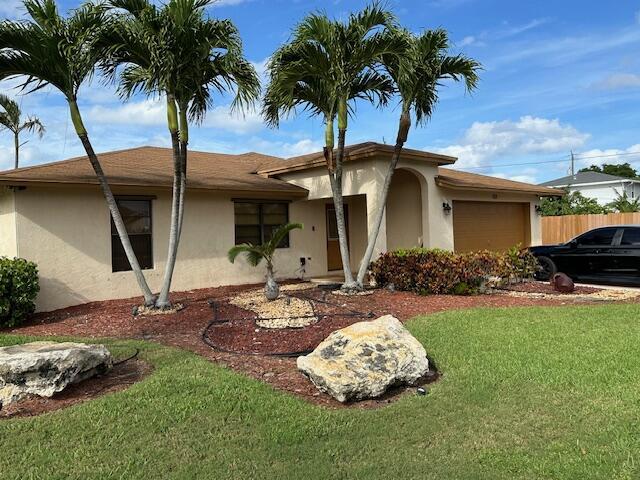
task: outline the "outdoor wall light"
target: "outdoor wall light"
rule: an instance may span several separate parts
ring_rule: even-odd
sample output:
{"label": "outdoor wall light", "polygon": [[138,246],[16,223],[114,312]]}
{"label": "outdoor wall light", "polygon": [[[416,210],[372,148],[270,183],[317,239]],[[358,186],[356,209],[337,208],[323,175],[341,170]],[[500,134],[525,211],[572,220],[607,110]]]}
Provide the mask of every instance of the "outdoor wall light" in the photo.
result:
{"label": "outdoor wall light", "polygon": [[444,202],[442,205],[444,213],[446,214],[450,214],[452,210],[452,206],[447,202]]}

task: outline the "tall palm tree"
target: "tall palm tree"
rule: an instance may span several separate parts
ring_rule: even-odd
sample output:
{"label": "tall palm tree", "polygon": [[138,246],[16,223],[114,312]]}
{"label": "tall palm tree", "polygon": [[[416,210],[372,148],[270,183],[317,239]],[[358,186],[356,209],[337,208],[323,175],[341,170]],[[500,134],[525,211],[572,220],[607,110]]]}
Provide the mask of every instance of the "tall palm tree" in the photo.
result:
{"label": "tall palm tree", "polygon": [[100,163],[91,143],[78,106],[77,97],[81,84],[91,78],[97,63],[103,55],[98,46],[100,37],[110,24],[103,7],[88,2],[75,10],[67,17],[60,16],[55,0],[25,0],[24,4],[31,19],[24,21],[4,21],[0,23],[0,78],[26,77],[21,89],[31,92],[50,85],[59,90],[67,101],[72,122],[98,180],[127,257],[144,297],[145,304],[152,305],[155,299],[146,281],[132,247],[115,199]]}
{"label": "tall palm tree", "polygon": [[36,133],[41,139],[46,129],[40,120],[34,116],[30,116],[24,119],[19,104],[4,94],[0,94],[0,107],[4,110],[0,112],[0,126],[12,133],[14,138],[15,169],[19,168],[19,150],[26,142],[20,144],[20,136],[21,132]]}
{"label": "tall palm tree", "polygon": [[438,89],[444,80],[464,81],[467,92],[474,91],[478,82],[478,75],[481,65],[476,61],[463,55],[449,55],[450,44],[447,31],[443,29],[428,30],[417,36],[403,29],[398,29],[393,33],[405,41],[397,43],[405,45],[405,51],[400,55],[386,55],[383,61],[385,69],[393,81],[400,100],[400,116],[397,137],[393,155],[386,174],[381,195],[380,207],[376,214],[373,229],[369,233],[368,244],[357,274],[358,289],[363,288],[364,278],[368,269],[381,225],[392,178],[410,131],[413,116],[418,125],[423,125],[429,120],[438,101]]}
{"label": "tall palm tree", "polygon": [[213,102],[213,94],[234,90],[235,96],[232,107],[243,109],[259,97],[260,83],[254,68],[243,56],[242,43],[237,29],[231,21],[212,19],[206,16],[205,9],[213,0],[171,0],[159,8],[146,0],[110,0],[108,5],[118,13],[109,34],[103,40],[109,52],[103,64],[106,74],[119,80],[119,90],[126,98],[139,91],[150,96],[164,96],[167,103],[167,122],[172,142],[174,162],[173,196],[168,251],[162,287],[156,302],[156,308],[170,308],[169,294],[177,256],[184,215],[189,134],[189,122],[201,123]]}
{"label": "tall palm tree", "polygon": [[[350,266],[343,202],[343,163],[348,122],[356,100],[363,99],[373,103],[384,104],[393,92],[392,82],[378,67],[384,56],[401,50],[398,41],[403,39],[389,33],[395,22],[393,15],[375,3],[358,13],[350,15],[346,22],[332,20],[323,14],[310,14],[294,29],[291,41],[278,49],[271,58],[268,67],[270,81],[264,98],[263,115],[270,126],[278,126],[282,116],[293,113],[299,108],[315,116],[321,116],[325,124],[325,141],[324,154],[331,186],[336,215],[338,234],[345,279],[344,290],[353,290],[356,286]],[[337,119],[338,145],[335,151],[335,123]]]}

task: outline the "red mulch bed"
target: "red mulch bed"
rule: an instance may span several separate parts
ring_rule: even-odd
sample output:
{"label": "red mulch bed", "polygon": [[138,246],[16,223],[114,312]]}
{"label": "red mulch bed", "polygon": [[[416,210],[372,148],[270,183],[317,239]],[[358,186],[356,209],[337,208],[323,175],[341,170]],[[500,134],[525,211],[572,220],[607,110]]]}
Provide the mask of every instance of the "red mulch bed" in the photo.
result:
{"label": "red mulch bed", "polygon": [[546,282],[527,282],[511,285],[505,288],[506,290],[530,293],[537,293],[557,295],[566,295],[570,297],[572,295],[585,295],[594,293],[604,290],[600,288],[581,286],[576,286],[574,292],[570,293],[564,294],[555,290],[551,284]]}
{"label": "red mulch bed", "polygon": [[40,397],[31,395],[0,410],[0,419],[9,418],[34,416],[64,408],[96,398],[106,394],[123,390],[129,386],[143,379],[152,369],[146,362],[136,359],[132,359],[116,366],[105,375],[95,377],[69,386],[64,390],[49,398]]}
{"label": "red mulch bed", "polygon": [[[213,317],[208,301],[214,299],[221,307],[221,316],[235,314],[240,310],[226,303],[230,297],[240,292],[259,287],[259,284],[206,289],[172,294],[172,300],[183,304],[186,308],[178,313],[134,318],[131,309],[141,301],[137,298],[90,303],[47,313],[36,314],[26,326],[4,331],[8,333],[44,336],[76,336],[93,338],[108,337],[151,340],[186,349],[268,383],[280,390],[295,394],[315,403],[330,406],[341,406],[326,394],[321,394],[296,368],[295,359],[263,356],[234,354],[215,351],[202,341],[201,334]],[[428,314],[448,310],[481,307],[539,306],[574,304],[571,299],[554,300],[535,298],[512,297],[507,295],[451,296],[436,295],[420,296],[411,293],[376,290],[373,295],[348,297],[328,295],[327,300],[340,305],[336,310],[350,309],[362,312],[372,312],[376,317],[390,313],[404,321],[421,314]],[[257,328],[246,312],[241,311],[245,319],[234,321],[225,326],[216,326],[211,335],[224,348],[249,352],[271,352],[312,349],[331,332],[363,319],[338,315],[320,320],[317,324],[301,329],[282,330],[276,331]],[[391,400],[385,399],[357,403],[359,407],[375,406]],[[313,295],[321,295],[316,288]]]}

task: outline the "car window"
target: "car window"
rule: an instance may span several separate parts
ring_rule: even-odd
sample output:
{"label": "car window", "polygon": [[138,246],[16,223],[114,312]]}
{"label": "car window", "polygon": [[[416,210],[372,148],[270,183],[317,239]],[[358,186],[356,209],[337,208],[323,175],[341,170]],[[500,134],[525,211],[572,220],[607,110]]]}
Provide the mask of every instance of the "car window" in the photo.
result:
{"label": "car window", "polygon": [[621,245],[634,246],[640,246],[640,228],[626,228],[624,231],[621,242]]}
{"label": "car window", "polygon": [[577,241],[578,245],[583,246],[592,246],[601,245],[599,246],[611,245],[614,237],[617,231],[617,228],[605,228],[588,232],[578,238]]}

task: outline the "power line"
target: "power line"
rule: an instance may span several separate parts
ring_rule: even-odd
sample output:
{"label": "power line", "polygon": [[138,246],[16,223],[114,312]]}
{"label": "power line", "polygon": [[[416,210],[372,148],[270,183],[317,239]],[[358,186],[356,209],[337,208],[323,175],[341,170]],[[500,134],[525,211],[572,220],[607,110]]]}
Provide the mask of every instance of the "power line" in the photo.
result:
{"label": "power line", "polygon": [[[465,170],[470,170],[492,168],[497,168],[521,166],[539,165],[555,163],[563,163],[571,160],[571,155],[563,159],[542,161],[523,162],[519,163],[486,165],[470,167],[465,167]],[[628,152],[616,154],[597,155],[587,156],[580,156],[580,154],[572,154],[574,160],[578,160],[602,158],[607,158],[632,155],[640,155],[640,151],[636,152]]]}
{"label": "power line", "polygon": [[640,151],[636,152],[629,152],[614,154],[599,155],[589,156],[581,156],[583,157],[578,156],[577,158],[578,160],[596,158],[605,158],[622,156],[633,155],[640,155]]}

